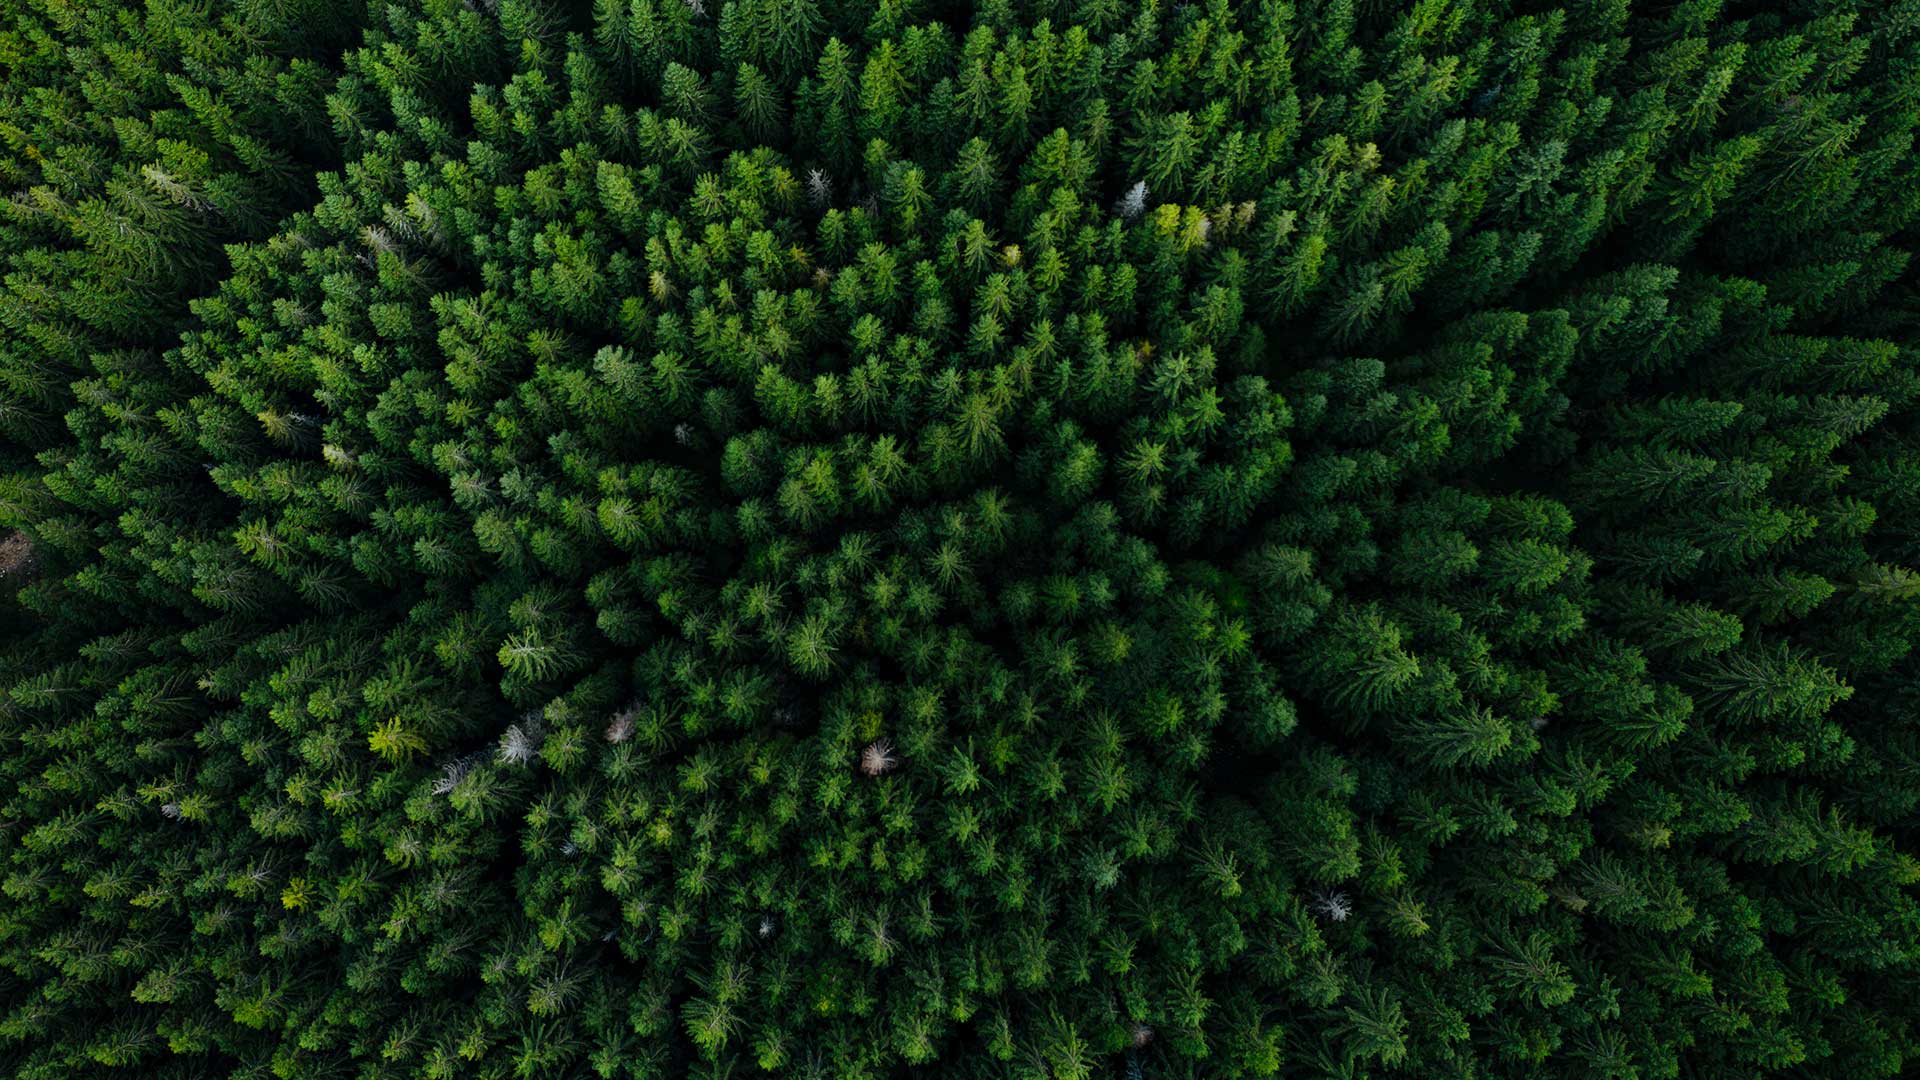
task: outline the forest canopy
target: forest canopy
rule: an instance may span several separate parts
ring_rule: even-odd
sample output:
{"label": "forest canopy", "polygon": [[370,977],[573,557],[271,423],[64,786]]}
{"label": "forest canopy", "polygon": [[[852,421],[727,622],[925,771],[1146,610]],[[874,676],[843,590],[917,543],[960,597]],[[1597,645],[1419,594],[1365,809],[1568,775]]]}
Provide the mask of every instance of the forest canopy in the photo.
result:
{"label": "forest canopy", "polygon": [[0,1073],[23,1080],[499,1080],[795,1078],[1895,1078],[1920,1068],[1920,284],[1920,3],[1915,0],[1182,0],[8,0],[0,12]]}

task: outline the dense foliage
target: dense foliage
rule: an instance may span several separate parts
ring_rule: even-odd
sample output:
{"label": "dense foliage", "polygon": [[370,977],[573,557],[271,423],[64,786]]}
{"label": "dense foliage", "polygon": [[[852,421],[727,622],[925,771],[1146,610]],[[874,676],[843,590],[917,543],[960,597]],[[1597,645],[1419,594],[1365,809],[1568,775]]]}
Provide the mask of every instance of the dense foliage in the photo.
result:
{"label": "dense foliage", "polygon": [[392,0],[17,0],[0,19],[0,819],[0,1073],[25,1080],[86,1078],[1053,1077],[1897,1077],[1920,1057],[1920,278],[1908,263],[1920,214],[1920,2],[1162,0]]}

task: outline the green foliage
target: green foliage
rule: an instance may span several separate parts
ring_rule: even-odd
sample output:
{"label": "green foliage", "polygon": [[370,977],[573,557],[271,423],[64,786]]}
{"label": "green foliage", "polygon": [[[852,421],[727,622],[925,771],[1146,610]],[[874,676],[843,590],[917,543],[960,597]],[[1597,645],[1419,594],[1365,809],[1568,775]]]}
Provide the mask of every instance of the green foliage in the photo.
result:
{"label": "green foliage", "polygon": [[1920,298],[1913,276],[1920,41],[1905,5],[1376,4],[651,0],[119,5],[35,0],[0,19],[0,561],[1,1073],[21,1077],[1316,1076],[1899,1077],[1920,1057],[1920,662]]}

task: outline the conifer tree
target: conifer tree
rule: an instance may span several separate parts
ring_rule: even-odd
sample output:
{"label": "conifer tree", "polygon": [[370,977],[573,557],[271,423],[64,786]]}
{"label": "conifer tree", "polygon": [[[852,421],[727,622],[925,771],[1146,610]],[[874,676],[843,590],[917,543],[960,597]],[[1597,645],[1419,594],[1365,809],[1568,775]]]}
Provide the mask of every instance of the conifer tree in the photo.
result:
{"label": "conifer tree", "polygon": [[0,24],[0,258],[0,741],[0,1071],[19,1077],[1320,1076],[1899,1077],[1919,1055],[1920,809],[1920,382],[1911,258],[1918,37],[1900,5],[1385,5],[645,0],[140,7],[28,3]]}

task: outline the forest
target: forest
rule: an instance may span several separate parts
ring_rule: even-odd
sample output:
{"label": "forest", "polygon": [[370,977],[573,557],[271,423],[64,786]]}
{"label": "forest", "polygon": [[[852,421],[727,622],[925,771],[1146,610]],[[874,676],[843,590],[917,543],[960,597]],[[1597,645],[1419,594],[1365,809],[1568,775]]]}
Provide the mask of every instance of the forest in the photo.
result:
{"label": "forest", "polygon": [[1894,1079],[1920,1072],[1920,5],[1916,0],[0,0],[0,1075],[17,1080],[890,1080]]}

